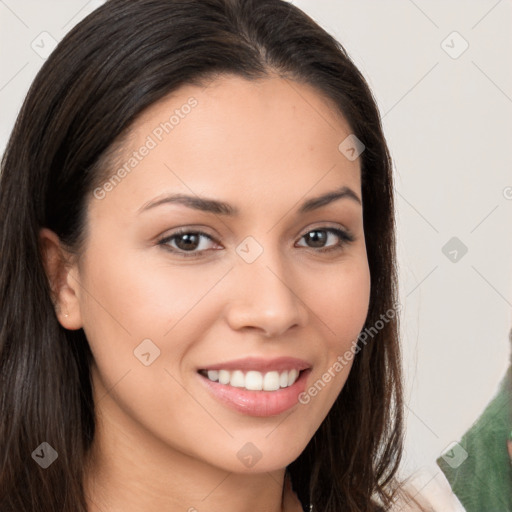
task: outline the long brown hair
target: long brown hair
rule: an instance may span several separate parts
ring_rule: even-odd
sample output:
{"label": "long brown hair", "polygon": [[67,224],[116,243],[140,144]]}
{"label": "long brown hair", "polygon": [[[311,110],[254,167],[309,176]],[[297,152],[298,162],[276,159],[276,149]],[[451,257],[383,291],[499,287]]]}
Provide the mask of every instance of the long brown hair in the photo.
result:
{"label": "long brown hair", "polygon": [[[371,276],[371,299],[365,329],[384,324],[375,335],[360,345],[347,381],[325,420],[299,457],[288,466],[294,488],[305,510],[317,512],[364,511],[376,510],[376,501],[389,506],[391,488],[402,451],[402,395],[397,316],[382,322],[382,315],[397,305],[391,160],[384,137],[377,107],[367,83],[339,43],[298,8],[282,0],[109,0],[68,33],[43,65],[27,95],[4,154],[0,182],[0,307],[0,509],[4,512],[86,512],[83,484],[84,463],[94,435],[95,421],[89,367],[92,356],[83,330],[67,331],[57,321],[38,242],[40,227],[52,229],[67,248],[79,254],[86,236],[86,206],[94,187],[105,178],[111,151],[144,109],[179,87],[229,72],[253,81],[273,73],[314,86],[320,94],[331,100],[366,147],[361,157],[364,230]],[[44,441],[58,452],[58,460],[45,470],[32,460],[31,453]]]}

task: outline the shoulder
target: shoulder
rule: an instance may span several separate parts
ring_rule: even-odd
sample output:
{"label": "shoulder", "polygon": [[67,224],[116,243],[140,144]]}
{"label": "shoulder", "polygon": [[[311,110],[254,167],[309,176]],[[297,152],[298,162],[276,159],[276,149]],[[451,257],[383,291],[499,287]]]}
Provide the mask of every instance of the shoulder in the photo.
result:
{"label": "shoulder", "polygon": [[511,400],[512,396],[512,367],[509,367],[506,376],[502,381],[496,394],[479,417],[462,437],[459,443],[453,443],[437,461],[438,465],[442,470],[460,500],[469,510],[512,510],[512,488],[510,484],[512,473],[510,449],[508,437],[509,437],[512,414]]}
{"label": "shoulder", "polygon": [[403,482],[397,493],[396,500],[389,512],[467,512],[452,490],[449,483],[444,474],[438,466],[425,466],[412,474]]}

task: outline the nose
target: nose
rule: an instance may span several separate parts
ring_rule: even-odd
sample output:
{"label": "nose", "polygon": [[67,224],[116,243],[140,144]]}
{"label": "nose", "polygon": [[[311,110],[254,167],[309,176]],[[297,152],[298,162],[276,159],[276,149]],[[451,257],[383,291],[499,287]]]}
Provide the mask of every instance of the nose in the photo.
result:
{"label": "nose", "polygon": [[227,322],[233,330],[256,329],[262,332],[267,337],[278,337],[293,327],[297,328],[306,325],[308,316],[308,311],[306,306],[294,289],[295,283],[290,270],[286,271],[280,256],[273,257],[267,249],[257,260],[251,263],[241,260],[237,261],[236,268],[231,274],[233,293],[228,294],[231,299],[227,305]]}

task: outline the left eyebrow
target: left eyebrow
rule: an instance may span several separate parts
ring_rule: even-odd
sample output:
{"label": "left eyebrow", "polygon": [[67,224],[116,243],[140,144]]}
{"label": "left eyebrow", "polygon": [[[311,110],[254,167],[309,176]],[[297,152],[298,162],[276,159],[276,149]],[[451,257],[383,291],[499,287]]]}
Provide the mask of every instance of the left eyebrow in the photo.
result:
{"label": "left eyebrow", "polygon": [[[221,215],[238,216],[240,212],[236,207],[225,202],[209,198],[197,196],[191,196],[183,194],[172,194],[161,198],[157,198],[146,203],[138,210],[138,214],[163,204],[178,203],[190,208]],[[319,208],[328,204],[336,200],[347,198],[355,201],[361,205],[361,200],[353,190],[346,186],[343,187],[314,198],[311,198],[302,203],[298,211],[299,214],[303,214]]]}
{"label": "left eyebrow", "polygon": [[309,199],[303,203],[299,210],[299,213],[305,213],[319,208],[339,199],[348,198],[353,200],[362,205],[361,200],[355,192],[349,187],[343,186],[341,188],[314,198]]}

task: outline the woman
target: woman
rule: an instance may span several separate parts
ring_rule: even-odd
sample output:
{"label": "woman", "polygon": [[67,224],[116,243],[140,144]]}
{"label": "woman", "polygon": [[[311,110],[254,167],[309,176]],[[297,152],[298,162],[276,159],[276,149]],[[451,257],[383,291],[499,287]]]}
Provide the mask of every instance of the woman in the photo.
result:
{"label": "woman", "polygon": [[339,43],[291,3],[278,0],[110,0],[75,27],[61,42],[37,75],[17,120],[1,165],[0,208],[2,212],[0,286],[3,312],[0,331],[1,419],[0,502],[2,512],[36,511],[235,510],[375,511],[391,507],[402,446],[402,397],[399,358],[391,163],[375,102],[366,83]]}

